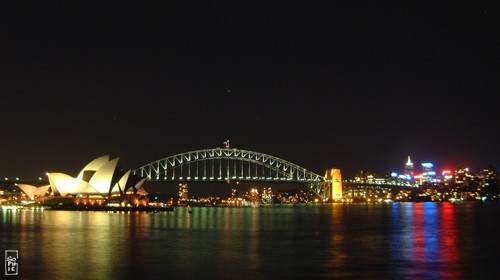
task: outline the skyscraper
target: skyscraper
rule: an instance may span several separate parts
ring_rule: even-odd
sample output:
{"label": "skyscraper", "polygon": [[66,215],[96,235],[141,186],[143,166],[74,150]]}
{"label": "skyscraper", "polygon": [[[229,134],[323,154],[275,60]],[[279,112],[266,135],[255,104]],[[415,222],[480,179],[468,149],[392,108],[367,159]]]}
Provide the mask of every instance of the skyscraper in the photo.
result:
{"label": "skyscraper", "polygon": [[405,164],[404,169],[404,173],[408,180],[409,179],[413,179],[414,171],[414,165],[411,160],[410,157],[411,156],[408,156],[408,160]]}
{"label": "skyscraper", "polygon": [[423,171],[421,175],[421,183],[429,182],[433,182],[437,181],[435,179],[436,172],[434,171],[433,170],[434,164],[428,162],[420,164],[422,165]]}

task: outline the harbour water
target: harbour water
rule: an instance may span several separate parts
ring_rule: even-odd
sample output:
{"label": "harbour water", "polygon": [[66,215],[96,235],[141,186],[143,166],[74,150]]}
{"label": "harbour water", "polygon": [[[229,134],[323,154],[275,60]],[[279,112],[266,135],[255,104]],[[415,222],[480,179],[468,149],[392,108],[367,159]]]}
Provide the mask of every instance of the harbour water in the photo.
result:
{"label": "harbour water", "polygon": [[[245,207],[193,207],[190,215],[186,208],[177,208],[172,212],[155,213],[137,212],[121,212],[0,210],[0,250],[18,250],[19,279],[279,279],[497,279],[500,267],[496,258],[500,252],[500,205],[488,203],[429,203],[299,205],[293,206]],[[17,276],[4,276],[9,279]]]}

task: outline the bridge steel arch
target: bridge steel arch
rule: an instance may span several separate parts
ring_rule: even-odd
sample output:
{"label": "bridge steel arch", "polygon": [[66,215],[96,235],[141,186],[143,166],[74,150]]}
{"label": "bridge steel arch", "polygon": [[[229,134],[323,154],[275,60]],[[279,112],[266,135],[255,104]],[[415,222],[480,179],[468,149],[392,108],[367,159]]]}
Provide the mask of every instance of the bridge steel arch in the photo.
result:
{"label": "bridge steel arch", "polygon": [[133,170],[133,174],[148,178],[148,180],[165,181],[208,182],[212,182],[232,180],[247,181],[274,182],[289,182],[309,184],[318,193],[321,187],[319,186],[326,182],[324,177],[283,159],[273,156],[253,151],[236,149],[237,148],[214,148],[192,151],[173,155],[147,164]]}

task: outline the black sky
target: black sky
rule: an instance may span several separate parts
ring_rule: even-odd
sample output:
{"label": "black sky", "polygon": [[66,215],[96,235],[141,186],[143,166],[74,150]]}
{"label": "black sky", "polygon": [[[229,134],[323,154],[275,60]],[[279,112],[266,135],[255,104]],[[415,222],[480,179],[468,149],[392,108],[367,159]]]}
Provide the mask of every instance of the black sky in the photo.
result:
{"label": "black sky", "polygon": [[499,167],[499,69],[500,18],[488,2],[426,1],[287,1],[278,2],[162,1],[109,6],[69,2],[36,4],[26,1],[12,1],[0,4],[0,129],[0,177],[38,177],[49,171],[59,171],[75,175],[88,161],[105,154],[119,156],[122,167],[133,168],[176,153],[220,146],[228,138],[236,148],[258,151],[286,159],[320,174],[327,168],[340,167],[348,175],[360,169],[384,173],[400,169],[408,154],[418,163],[431,160],[441,169],[466,165],[476,170],[491,163]]}

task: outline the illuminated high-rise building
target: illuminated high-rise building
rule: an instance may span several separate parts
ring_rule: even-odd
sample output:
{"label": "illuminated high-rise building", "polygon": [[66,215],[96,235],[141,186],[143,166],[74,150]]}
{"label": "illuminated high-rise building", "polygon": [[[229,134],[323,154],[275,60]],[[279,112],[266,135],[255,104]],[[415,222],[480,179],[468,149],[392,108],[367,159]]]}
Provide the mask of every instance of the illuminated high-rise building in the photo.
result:
{"label": "illuminated high-rise building", "polygon": [[488,167],[483,168],[479,175],[479,185],[484,192],[488,199],[489,200],[497,200],[499,193],[500,195],[499,174],[494,166],[490,164]]}
{"label": "illuminated high-rise building", "polygon": [[423,163],[421,164],[424,169],[424,172],[432,171],[432,168],[435,166],[431,163]]}
{"label": "illuminated high-rise building", "polygon": [[445,170],[441,172],[442,178],[442,179],[445,186],[450,186],[452,184],[453,176],[450,170]]}
{"label": "illuminated high-rise building", "polygon": [[435,178],[436,173],[433,170],[434,165],[431,163],[422,163],[421,166],[423,167],[423,171],[421,175],[421,181],[422,183],[429,182],[433,182]]}
{"label": "illuminated high-rise building", "polygon": [[410,157],[411,156],[408,156],[408,160],[405,164],[404,169],[404,175],[405,175],[407,179],[412,179],[414,174],[414,165],[411,160]]}
{"label": "illuminated high-rise building", "polygon": [[463,167],[463,166],[454,171],[454,180],[455,186],[460,187],[469,187],[474,185],[475,177],[475,175],[471,173],[470,169],[467,167]]}
{"label": "illuminated high-rise building", "polygon": [[490,164],[490,165],[484,168],[480,171],[479,178],[479,185],[482,187],[492,186],[493,187],[499,187],[499,174],[494,166]]}

